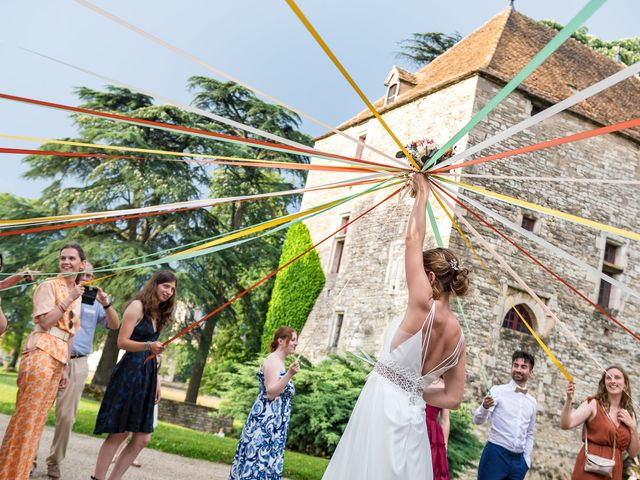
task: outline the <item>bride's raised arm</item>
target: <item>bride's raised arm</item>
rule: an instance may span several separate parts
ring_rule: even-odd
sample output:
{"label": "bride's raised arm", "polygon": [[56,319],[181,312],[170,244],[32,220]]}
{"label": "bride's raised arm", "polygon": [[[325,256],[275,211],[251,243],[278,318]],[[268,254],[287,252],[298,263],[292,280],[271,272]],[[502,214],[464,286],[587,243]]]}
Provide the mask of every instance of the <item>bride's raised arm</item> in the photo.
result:
{"label": "bride's raised arm", "polygon": [[408,288],[408,310],[403,327],[408,331],[417,331],[422,325],[425,315],[429,310],[433,301],[433,292],[430,279],[424,268],[423,257],[423,249],[426,230],[426,205],[430,191],[430,186],[425,174],[413,174],[409,184],[415,194],[415,202],[408,221],[405,239],[405,269]]}

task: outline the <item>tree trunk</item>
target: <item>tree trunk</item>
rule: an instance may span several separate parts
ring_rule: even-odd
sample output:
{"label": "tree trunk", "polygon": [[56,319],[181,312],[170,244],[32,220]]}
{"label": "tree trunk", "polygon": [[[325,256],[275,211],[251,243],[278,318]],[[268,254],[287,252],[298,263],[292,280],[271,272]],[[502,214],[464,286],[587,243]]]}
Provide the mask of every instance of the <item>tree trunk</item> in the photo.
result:
{"label": "tree trunk", "polygon": [[119,350],[117,344],[119,329],[114,330],[109,330],[104,346],[102,355],[92,380],[92,385],[97,385],[106,386],[108,383],[113,369],[118,360]]}
{"label": "tree trunk", "polygon": [[202,331],[195,362],[194,362],[186,395],[185,402],[196,403],[203,374],[204,369],[211,345],[216,323],[216,320],[211,319],[206,322]]}

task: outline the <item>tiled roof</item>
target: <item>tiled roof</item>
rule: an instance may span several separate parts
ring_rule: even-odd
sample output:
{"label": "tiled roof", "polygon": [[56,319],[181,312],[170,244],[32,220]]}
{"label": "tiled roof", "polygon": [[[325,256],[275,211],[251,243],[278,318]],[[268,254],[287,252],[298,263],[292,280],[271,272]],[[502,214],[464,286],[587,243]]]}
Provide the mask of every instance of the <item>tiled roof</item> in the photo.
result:
{"label": "tiled roof", "polygon": [[[480,74],[508,82],[549,42],[557,32],[508,7],[432,62],[415,73],[416,85],[403,93],[391,104],[384,106],[384,97],[373,104],[377,110],[383,113],[474,75]],[[521,84],[519,89],[546,102],[556,103],[572,95],[575,90],[581,90],[611,75],[625,67],[573,39],[569,39]],[[640,79],[632,77],[574,106],[571,110],[590,119],[596,123],[605,125],[635,118],[640,116]],[[337,128],[344,129],[362,122],[373,115],[366,109]],[[640,128],[625,132],[640,141]]]}

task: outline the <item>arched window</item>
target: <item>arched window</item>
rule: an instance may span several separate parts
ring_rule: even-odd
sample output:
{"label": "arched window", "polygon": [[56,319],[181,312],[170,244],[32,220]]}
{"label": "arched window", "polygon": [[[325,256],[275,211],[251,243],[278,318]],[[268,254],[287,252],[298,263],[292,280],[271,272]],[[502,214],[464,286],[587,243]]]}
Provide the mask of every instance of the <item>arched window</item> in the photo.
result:
{"label": "arched window", "polygon": [[527,307],[523,304],[519,304],[508,311],[503,320],[502,327],[520,332],[522,333],[531,334],[522,320],[516,311],[517,310],[531,327],[535,328],[532,315]]}

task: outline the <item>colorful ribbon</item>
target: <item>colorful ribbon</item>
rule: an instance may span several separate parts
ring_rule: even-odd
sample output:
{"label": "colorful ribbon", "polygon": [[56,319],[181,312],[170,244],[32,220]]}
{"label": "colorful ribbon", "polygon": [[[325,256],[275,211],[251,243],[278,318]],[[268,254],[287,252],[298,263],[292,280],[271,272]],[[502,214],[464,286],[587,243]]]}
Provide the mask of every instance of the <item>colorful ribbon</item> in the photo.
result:
{"label": "colorful ribbon", "polygon": [[[370,208],[343,225],[338,229],[301,253],[243,291],[238,294],[228,301],[186,328],[163,343],[166,346],[190,331],[242,297],[247,293],[254,289],[274,276],[280,271],[284,269],[299,259],[355,222],[400,192],[405,187],[401,187]],[[151,359],[155,355],[149,355],[145,361]]]}
{"label": "colorful ribbon", "polygon": [[[606,274],[600,270],[579,259],[535,234],[510,221],[496,212],[488,208],[459,192],[455,192],[455,195],[460,199],[509,228],[530,240],[537,243],[549,252],[559,257],[572,263],[584,271],[595,277],[597,277],[619,288],[624,292],[640,299],[640,292],[631,288],[618,280]],[[451,187],[439,185],[450,193],[454,193]]]}

